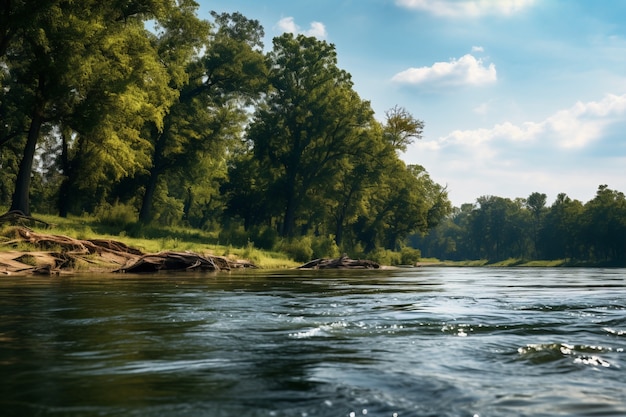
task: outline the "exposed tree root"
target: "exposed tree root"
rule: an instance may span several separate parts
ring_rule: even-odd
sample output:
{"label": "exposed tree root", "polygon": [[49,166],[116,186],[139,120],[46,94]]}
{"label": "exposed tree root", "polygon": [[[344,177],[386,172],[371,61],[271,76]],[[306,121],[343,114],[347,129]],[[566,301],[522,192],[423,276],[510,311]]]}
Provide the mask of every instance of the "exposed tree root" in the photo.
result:
{"label": "exposed tree root", "polygon": [[353,260],[344,255],[345,256],[335,259],[322,258],[313,260],[298,267],[298,269],[380,269],[381,267],[378,263],[368,260]]}
{"label": "exposed tree root", "polygon": [[17,210],[13,210],[1,215],[0,216],[0,225],[8,223],[8,224],[16,226],[21,226],[25,227],[28,225],[40,224],[45,226],[46,228],[50,228],[50,224],[42,220],[29,216],[25,215],[22,211]]}
{"label": "exposed tree root", "polygon": [[233,261],[225,257],[200,255],[195,253],[187,252],[178,252],[167,251],[155,254],[147,254],[129,262],[116,272],[140,273],[145,272],[156,272],[164,270],[215,271],[229,270],[237,268],[254,268],[253,264],[243,261]]}
{"label": "exposed tree root", "polygon": [[25,227],[15,227],[14,232],[15,238],[1,243],[1,245],[15,247],[26,244],[35,248],[34,251],[22,251],[16,250],[0,251],[0,274],[13,275],[70,273],[78,271],[109,272],[130,272],[134,273],[170,270],[219,271],[241,268],[251,268],[256,266],[246,261],[236,261],[223,257],[185,252],[163,252],[156,254],[146,254],[119,241],[99,239],[77,239],[66,236],[37,233]]}

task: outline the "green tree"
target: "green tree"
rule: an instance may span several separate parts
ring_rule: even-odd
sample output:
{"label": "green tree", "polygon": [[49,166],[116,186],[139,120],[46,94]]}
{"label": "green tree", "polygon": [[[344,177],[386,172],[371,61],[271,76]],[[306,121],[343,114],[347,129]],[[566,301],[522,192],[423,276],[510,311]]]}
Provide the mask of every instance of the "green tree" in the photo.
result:
{"label": "green tree", "polygon": [[[168,100],[161,94],[152,101],[146,99],[155,88],[146,88],[160,85],[162,72],[159,62],[143,49],[146,32],[143,26],[143,20],[160,16],[167,8],[167,1],[145,0],[122,4],[103,4],[94,1],[74,2],[46,2],[32,9],[42,12],[36,13],[22,26],[2,35],[9,39],[3,61],[8,76],[3,86],[4,99],[12,103],[20,103],[25,123],[16,123],[15,130],[5,133],[2,142],[13,137],[25,137],[25,142],[16,178],[11,208],[29,214],[29,190],[36,147],[42,135],[52,134],[54,126],[68,126],[80,133],[89,121],[99,117],[99,135],[94,134],[93,124],[89,137],[94,143],[113,143],[116,145],[101,153],[110,165],[122,170],[129,168],[124,165],[134,153],[110,151],[126,147],[126,140],[136,138],[132,120],[120,126],[120,119],[110,120],[114,125],[104,133],[102,119],[116,113],[93,108],[93,113],[80,113],[95,94],[109,99],[97,101],[112,103],[137,117],[153,119],[158,123],[163,114],[162,103]],[[24,6],[29,3],[17,2]]]}
{"label": "green tree", "polygon": [[402,152],[406,151],[408,146],[412,144],[415,139],[421,139],[424,126],[423,121],[417,119],[409,112],[404,108],[397,105],[385,112],[386,118],[386,122],[384,128],[384,139],[395,149]]}
{"label": "green tree", "polygon": [[474,246],[473,253],[479,258],[484,258],[493,261],[505,259],[509,257],[524,258],[527,253],[527,244],[529,237],[525,232],[527,228],[527,218],[523,209],[522,200],[515,200],[494,196],[483,196],[477,199],[478,207],[473,210],[469,223],[470,240]]}
{"label": "green tree", "polygon": [[533,249],[532,247],[533,256],[536,258],[538,254],[539,238],[539,233],[542,227],[543,217],[545,216],[546,208],[547,195],[542,193],[535,192],[530,194],[526,201],[526,208],[530,211],[532,220],[532,231]]}
{"label": "green tree", "polygon": [[621,192],[609,189],[607,185],[600,185],[595,197],[584,206],[584,213],[580,222],[584,241],[590,254],[597,260],[623,263],[626,259],[626,196]]}
{"label": "green tree", "polygon": [[358,222],[354,225],[360,240],[364,245],[366,252],[370,252],[379,247],[393,250],[398,249],[408,236],[414,233],[424,233],[439,222],[444,217],[449,214],[451,208],[445,189],[432,181],[425,169],[419,165],[412,165],[406,166],[400,159],[390,159],[377,185],[367,197],[367,210],[360,217]]}
{"label": "green tree", "polygon": [[[163,130],[151,129],[151,141],[154,145],[151,164],[140,211],[140,220],[145,223],[150,222],[154,214],[152,209],[155,192],[161,178],[171,173],[191,178],[204,163],[203,159],[210,158],[217,162],[222,161],[229,147],[238,141],[242,125],[245,120],[245,109],[255,101],[266,85],[266,72],[261,40],[264,30],[257,21],[247,19],[240,14],[213,14],[218,29],[204,37],[196,35],[198,43],[202,43],[205,49],[202,55],[193,60],[187,55],[187,71],[188,81],[178,86],[181,95],[166,117]],[[213,167],[222,166],[212,178],[224,177],[226,165],[213,163]],[[194,191],[194,182],[188,181],[184,189]],[[179,43],[189,42],[190,36],[181,36]],[[193,191],[186,196],[190,208],[193,197]],[[204,185],[218,191],[210,179]],[[179,25],[174,25],[170,30],[177,34]]]}
{"label": "green tree", "polygon": [[564,193],[560,193],[550,207],[544,219],[544,225],[540,232],[539,243],[540,241],[540,251],[544,254],[547,259],[580,259],[586,255],[582,253],[581,248],[580,231],[581,227],[580,220],[584,209],[583,205],[580,201],[571,199]]}
{"label": "green tree", "polygon": [[[373,113],[368,102],[363,101],[353,90],[349,74],[337,67],[337,58],[334,46],[323,41],[301,35],[285,34],[274,39],[274,46],[268,57],[269,79],[272,89],[263,105],[259,107],[248,130],[248,138],[255,157],[260,165],[259,176],[267,176],[259,181],[269,187],[265,190],[268,209],[280,203],[281,211],[280,231],[283,236],[292,236],[296,234],[296,225],[303,220],[303,209],[309,205],[312,196],[331,186],[340,167],[340,161],[353,152],[363,133],[373,122]],[[268,201],[275,196],[278,201]]]}

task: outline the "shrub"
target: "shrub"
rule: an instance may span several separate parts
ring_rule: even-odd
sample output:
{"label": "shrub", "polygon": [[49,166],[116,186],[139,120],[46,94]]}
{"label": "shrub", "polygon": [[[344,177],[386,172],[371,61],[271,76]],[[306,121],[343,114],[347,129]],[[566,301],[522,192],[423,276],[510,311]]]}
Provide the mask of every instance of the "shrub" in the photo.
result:
{"label": "shrub", "polygon": [[326,236],[319,236],[311,238],[311,246],[313,253],[311,258],[338,258],[340,254],[340,251],[336,243],[333,235],[328,235]]}
{"label": "shrub", "polygon": [[400,253],[385,249],[376,249],[368,254],[367,258],[382,265],[397,265],[401,264],[401,257]]}
{"label": "shrub", "polygon": [[401,249],[400,256],[401,260],[400,261],[402,265],[415,265],[421,258],[421,250],[409,247],[405,247]]}
{"label": "shrub", "polygon": [[232,223],[220,231],[218,237],[218,242],[223,245],[229,246],[239,247],[243,247],[247,245],[249,241],[248,233],[244,230],[243,226]]}
{"label": "shrub", "polygon": [[265,226],[253,228],[250,232],[250,239],[256,247],[269,250],[274,248],[277,243],[278,239],[278,233],[275,228]]}
{"label": "shrub", "polygon": [[310,236],[305,236],[303,237],[290,239],[290,240],[283,242],[279,245],[279,251],[286,253],[288,256],[298,262],[306,262],[312,259],[313,255],[312,240]]}
{"label": "shrub", "polygon": [[99,222],[104,225],[114,227],[120,230],[124,229],[129,225],[135,222],[138,215],[135,208],[132,206],[116,202],[115,204],[103,203],[96,207],[94,213]]}

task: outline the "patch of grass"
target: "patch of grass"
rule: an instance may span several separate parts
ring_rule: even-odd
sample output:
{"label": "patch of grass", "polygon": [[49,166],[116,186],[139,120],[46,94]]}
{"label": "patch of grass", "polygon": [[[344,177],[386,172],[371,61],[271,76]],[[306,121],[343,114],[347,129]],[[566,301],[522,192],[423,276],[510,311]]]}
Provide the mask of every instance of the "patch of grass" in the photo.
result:
{"label": "patch of grass", "polygon": [[519,266],[530,267],[558,267],[565,266],[566,264],[565,260],[535,260],[533,261],[529,261],[522,264]]}
{"label": "patch of grass", "polygon": [[229,247],[227,252],[223,256],[235,256],[236,258],[245,259],[264,269],[276,269],[293,268],[299,266],[301,263],[295,261],[287,256],[286,254],[264,250],[256,248],[252,242],[249,242],[247,246],[243,248],[235,248]]}
{"label": "patch of grass", "polygon": [[514,258],[510,258],[508,259],[496,262],[489,264],[489,266],[498,267],[509,267],[518,266],[523,263],[523,259]]}

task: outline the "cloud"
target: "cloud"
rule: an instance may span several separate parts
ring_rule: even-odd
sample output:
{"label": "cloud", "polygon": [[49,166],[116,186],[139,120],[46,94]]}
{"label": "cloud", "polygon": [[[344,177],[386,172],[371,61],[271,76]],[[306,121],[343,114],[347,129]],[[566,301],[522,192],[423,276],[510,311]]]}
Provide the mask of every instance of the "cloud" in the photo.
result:
{"label": "cloud", "polygon": [[396,0],[397,5],[405,8],[428,12],[434,15],[444,17],[480,17],[486,15],[499,15],[510,16],[534,4],[535,0]]}
{"label": "cloud", "polygon": [[483,63],[482,59],[477,59],[472,54],[467,54],[458,59],[453,59],[448,62],[438,62],[429,67],[410,68],[397,74],[392,77],[392,81],[405,84],[411,84],[416,85],[429,84],[449,86],[474,85],[474,86],[492,83],[497,80],[497,75],[495,66],[492,62],[487,68]]}
{"label": "cloud", "polygon": [[623,190],[626,185],[626,180],[623,174],[626,161],[626,145],[623,141],[623,133],[626,128],[626,95],[607,94],[599,100],[575,103],[570,107],[557,111],[541,120],[522,123],[503,122],[489,128],[457,130],[435,140],[417,141],[409,152],[409,157],[419,161],[429,160],[427,168],[435,180],[449,185],[451,199],[455,205],[473,201],[481,195],[494,195],[511,198],[528,196],[533,191],[545,192],[553,199],[560,191],[583,201],[588,201],[599,184],[608,184],[611,188]]}
{"label": "cloud", "polygon": [[302,30],[302,28],[296,24],[293,17],[285,17],[280,20],[276,25],[278,29],[283,31],[295,34],[302,34],[322,39],[326,38],[327,32],[324,24],[320,22],[315,21],[311,22],[308,30]]}
{"label": "cloud", "polygon": [[490,142],[528,143],[537,142],[541,139],[543,144],[549,143],[560,149],[581,149],[601,138],[606,128],[617,122],[623,122],[626,115],[626,94],[620,95],[608,94],[601,101],[577,102],[570,108],[558,111],[541,122],[528,122],[518,125],[509,122],[505,122],[488,129],[463,130],[457,130],[440,139],[440,141],[470,147],[477,147]]}

